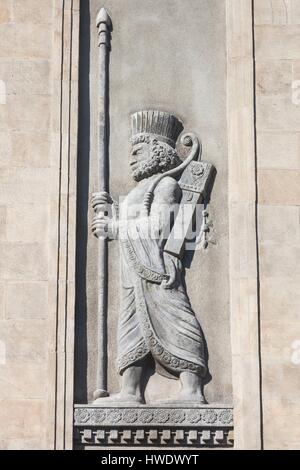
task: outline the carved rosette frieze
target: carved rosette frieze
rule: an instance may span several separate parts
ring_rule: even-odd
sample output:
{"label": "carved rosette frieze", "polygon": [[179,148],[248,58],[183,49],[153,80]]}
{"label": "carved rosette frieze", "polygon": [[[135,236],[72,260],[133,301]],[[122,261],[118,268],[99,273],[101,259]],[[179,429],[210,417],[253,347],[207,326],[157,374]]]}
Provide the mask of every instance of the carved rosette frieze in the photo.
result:
{"label": "carved rosette frieze", "polygon": [[113,424],[126,425],[134,423],[144,426],[151,424],[162,424],[175,425],[179,423],[186,425],[196,424],[204,426],[211,425],[219,426],[226,425],[233,425],[233,413],[231,408],[215,408],[206,406],[200,409],[190,408],[166,408],[162,407],[158,408],[141,407],[135,408],[117,408],[81,407],[75,408],[74,419],[75,426],[87,424],[93,425],[96,424],[103,424],[108,425]]}
{"label": "carved rosette frieze", "polygon": [[233,447],[233,411],[231,407],[215,407],[207,405],[199,407],[169,407],[165,406],[155,407],[148,406],[99,407],[76,405],[74,415],[74,422],[75,440],[77,446],[87,446],[140,445],[149,446],[154,445],[161,446],[174,445],[202,447]]}

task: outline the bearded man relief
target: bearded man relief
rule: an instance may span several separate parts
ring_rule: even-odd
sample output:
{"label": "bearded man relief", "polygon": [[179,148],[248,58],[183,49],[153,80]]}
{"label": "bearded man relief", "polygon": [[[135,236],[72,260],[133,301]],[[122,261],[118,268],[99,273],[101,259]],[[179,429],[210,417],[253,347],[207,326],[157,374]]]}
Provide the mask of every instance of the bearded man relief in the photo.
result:
{"label": "bearded man relief", "polygon": [[170,231],[177,220],[178,207],[184,203],[197,202],[206,188],[213,170],[212,165],[196,162],[201,150],[198,138],[192,133],[181,136],[181,142],[191,150],[184,161],[179,157],[175,145],[183,129],[183,124],[173,115],[160,111],[148,110],[135,113],[131,116],[132,132],[132,146],[129,163],[136,186],[130,192],[117,210],[110,195],[104,192],[95,194],[92,201],[93,206],[101,204],[105,209],[94,216],[92,229],[95,236],[119,240],[121,273],[121,308],[118,327],[118,371],[122,378],[120,392],[110,397],[96,399],[97,403],[120,403],[145,404],[142,388],[143,377],[151,360],[155,360],[156,372],[171,379],[181,380],[181,390],[176,400],[181,403],[206,403],[203,386],[208,377],[207,349],[203,332],[189,300],[185,286],[182,262],[185,234],[178,240],[170,239]]}

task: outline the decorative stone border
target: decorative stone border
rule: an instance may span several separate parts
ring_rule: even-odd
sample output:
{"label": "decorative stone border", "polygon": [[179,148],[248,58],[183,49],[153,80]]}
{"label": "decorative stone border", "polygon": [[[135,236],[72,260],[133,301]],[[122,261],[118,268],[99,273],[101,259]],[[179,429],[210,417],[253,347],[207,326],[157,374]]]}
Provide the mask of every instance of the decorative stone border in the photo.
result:
{"label": "decorative stone border", "polygon": [[221,407],[204,406],[198,407],[169,407],[165,406],[157,407],[147,406],[99,407],[75,405],[74,418],[74,428],[75,442],[78,447],[91,445],[96,446],[130,445],[157,446],[175,445],[201,447],[233,447],[233,412],[232,407],[225,406]]}
{"label": "decorative stone border", "polygon": [[108,425],[121,426],[134,424],[143,426],[156,425],[175,425],[188,426],[192,425],[205,426],[233,426],[233,413],[231,408],[222,408],[218,409],[214,408],[167,408],[163,407],[157,408],[141,408],[133,407],[123,408],[75,407],[74,418],[74,426],[91,425]]}

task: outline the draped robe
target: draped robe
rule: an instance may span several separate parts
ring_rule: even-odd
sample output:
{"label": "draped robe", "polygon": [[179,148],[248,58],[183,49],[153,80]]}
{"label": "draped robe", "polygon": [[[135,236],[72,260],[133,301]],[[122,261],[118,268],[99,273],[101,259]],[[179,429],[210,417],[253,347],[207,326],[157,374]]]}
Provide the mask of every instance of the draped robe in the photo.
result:
{"label": "draped robe", "polygon": [[[207,362],[205,342],[202,330],[190,303],[183,280],[180,261],[163,251],[166,241],[164,228],[170,221],[172,207],[173,201],[168,197],[164,202],[164,209],[161,213],[160,187],[158,186],[154,194],[154,198],[150,218],[138,217],[128,222],[119,237],[121,265],[122,300],[118,328],[118,366],[120,374],[129,367],[151,354],[155,362],[158,373],[171,378],[178,378],[181,372],[189,371],[204,377],[207,373]],[[174,274],[178,282],[171,288],[166,288],[165,284],[169,278],[169,270]]]}

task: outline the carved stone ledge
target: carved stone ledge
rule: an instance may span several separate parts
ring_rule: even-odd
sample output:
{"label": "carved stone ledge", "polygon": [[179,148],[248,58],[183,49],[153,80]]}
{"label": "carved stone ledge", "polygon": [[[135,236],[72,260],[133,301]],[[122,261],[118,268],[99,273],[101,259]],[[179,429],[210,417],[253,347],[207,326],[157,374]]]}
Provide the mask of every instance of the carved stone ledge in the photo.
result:
{"label": "carved stone ledge", "polygon": [[233,447],[233,411],[231,406],[213,406],[209,405],[181,407],[174,406],[118,406],[102,407],[90,405],[75,405],[74,416],[74,438],[76,447],[97,446],[138,446],[161,447],[175,446],[192,447]]}

